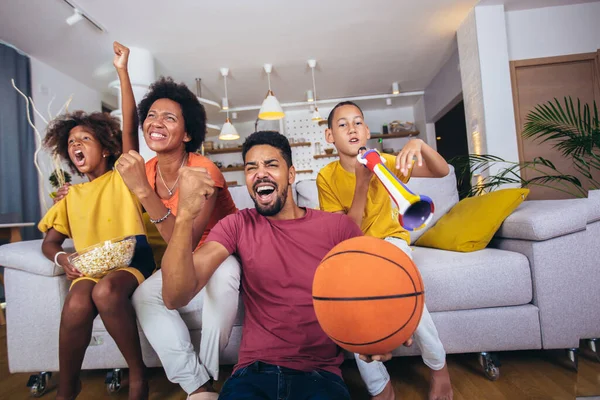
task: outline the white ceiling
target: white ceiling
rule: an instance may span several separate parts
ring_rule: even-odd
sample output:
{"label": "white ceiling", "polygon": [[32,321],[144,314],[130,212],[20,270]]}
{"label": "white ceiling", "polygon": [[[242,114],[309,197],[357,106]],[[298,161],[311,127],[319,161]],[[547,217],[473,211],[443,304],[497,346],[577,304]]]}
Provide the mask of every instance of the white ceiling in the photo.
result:
{"label": "white ceiling", "polygon": [[[272,86],[280,102],[305,101],[305,91],[311,88],[311,76],[305,60],[314,57],[317,61],[316,79],[319,99],[391,92],[391,83],[398,80],[402,91],[424,90],[451,53],[455,31],[478,0],[334,0],[304,0],[300,1],[262,0],[183,0],[173,1],[151,0],[74,0],[84,11],[106,28],[107,33],[100,33],[84,20],[70,27],[64,21],[73,11],[61,0],[0,0],[0,38],[42,61],[95,89],[108,93],[108,83],[116,78],[112,66],[112,41],[117,40],[127,45],[145,48],[155,55],[157,74],[169,75],[195,89],[194,79],[199,76],[203,81],[202,96],[219,102],[224,93],[219,67],[230,67],[229,91],[231,107],[260,104],[267,90],[266,76],[262,69],[264,63],[273,63]],[[489,3],[499,1],[516,8],[519,3],[573,3],[579,0],[482,0]]]}
{"label": "white ceiling", "polygon": [[260,104],[267,90],[266,76],[262,68],[263,63],[273,63],[272,87],[281,102],[304,101],[306,91],[312,87],[310,71],[305,61],[310,58],[317,59],[316,81],[319,99],[391,92],[392,81],[399,81],[402,91],[423,90],[449,56],[455,32],[477,0],[430,0],[426,1],[352,0],[323,1],[319,0],[286,1],[270,0],[173,1],[149,0],[75,0],[76,4],[107,29],[107,33],[99,33],[85,20],[69,27],[64,21],[73,11],[61,0],[0,0],[0,39],[10,43],[36,58],[96,89],[106,92],[108,83],[116,77],[112,69],[112,40],[118,40],[127,45],[145,48],[154,53],[158,73],[172,76],[177,80],[183,80],[195,91],[194,78],[202,77],[202,96],[219,101],[224,94],[223,83],[219,67],[230,67],[228,83],[231,107]]}

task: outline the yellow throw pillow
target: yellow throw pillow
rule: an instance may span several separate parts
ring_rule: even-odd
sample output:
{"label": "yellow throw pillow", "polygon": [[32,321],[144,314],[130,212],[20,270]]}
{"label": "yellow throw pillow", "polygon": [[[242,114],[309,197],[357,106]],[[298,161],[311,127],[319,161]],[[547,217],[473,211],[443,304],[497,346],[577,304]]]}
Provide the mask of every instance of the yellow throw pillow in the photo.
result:
{"label": "yellow throw pillow", "polygon": [[457,204],[430,229],[416,241],[415,245],[453,251],[466,252],[484,249],[488,244],[505,219],[523,202],[529,193],[529,189],[503,189],[479,196],[463,199]]}

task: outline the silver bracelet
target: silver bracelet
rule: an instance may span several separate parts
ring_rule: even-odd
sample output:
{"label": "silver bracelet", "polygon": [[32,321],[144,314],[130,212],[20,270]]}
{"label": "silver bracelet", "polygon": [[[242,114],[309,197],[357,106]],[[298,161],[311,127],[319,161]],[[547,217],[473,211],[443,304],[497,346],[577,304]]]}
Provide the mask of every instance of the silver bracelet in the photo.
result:
{"label": "silver bracelet", "polygon": [[62,254],[67,254],[67,253],[63,251],[60,251],[56,253],[54,257],[54,261],[55,265],[60,266],[60,265],[57,260],[58,256]]}
{"label": "silver bracelet", "polygon": [[171,216],[171,209],[169,208],[167,208],[167,211],[165,215],[159,219],[153,220],[155,219],[150,218],[150,220],[153,224],[157,224],[162,222],[167,219],[170,214]]}

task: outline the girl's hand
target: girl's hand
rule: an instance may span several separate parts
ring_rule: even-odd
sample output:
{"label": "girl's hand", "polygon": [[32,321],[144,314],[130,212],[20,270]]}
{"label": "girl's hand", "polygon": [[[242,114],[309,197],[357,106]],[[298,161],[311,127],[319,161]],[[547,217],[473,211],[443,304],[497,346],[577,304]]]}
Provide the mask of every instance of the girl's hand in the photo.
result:
{"label": "girl's hand", "polygon": [[57,262],[64,270],[68,280],[74,280],[83,276],[83,274],[79,271],[70,263],[69,264],[68,258],[71,254],[60,254],[57,258]]}
{"label": "girl's hand", "polygon": [[53,203],[55,204],[59,201],[63,199],[67,194],[69,190],[70,183],[65,183],[65,185],[61,186],[56,193],[56,195],[53,199]]}

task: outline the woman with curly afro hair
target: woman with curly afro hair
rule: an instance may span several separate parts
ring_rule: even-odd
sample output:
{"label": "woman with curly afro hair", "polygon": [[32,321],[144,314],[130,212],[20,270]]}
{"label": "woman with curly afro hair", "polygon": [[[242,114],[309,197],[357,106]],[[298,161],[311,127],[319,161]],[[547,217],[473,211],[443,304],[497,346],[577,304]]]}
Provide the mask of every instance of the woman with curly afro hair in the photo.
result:
{"label": "woman with curly afro hair", "polygon": [[[44,143],[67,162],[73,171],[88,178],[89,182],[61,188],[62,192],[53,206],[38,224],[39,229],[46,233],[42,246],[43,254],[64,269],[67,278],[72,282],[62,310],[59,335],[59,381],[57,400],[75,399],[82,389],[79,375],[87,348],[91,339],[93,321],[98,314],[123,355],[129,367],[129,400],[144,400],[148,398],[148,385],[140,345],[135,312],[131,300],[132,293],[156,269],[152,252],[147,240],[140,202],[129,190],[120,174],[113,169],[123,151],[135,151],[138,147],[135,102],[127,69],[129,49],[115,41],[113,48],[115,54],[113,62],[120,79],[123,102],[123,135],[119,127],[119,122],[107,115],[98,112],[87,114],[81,110],[58,117],[50,124]],[[127,265],[89,275],[85,275],[71,264],[69,255],[62,246],[65,238],[72,238],[76,252],[80,252],[91,246],[125,236],[135,236],[135,247],[131,262]]]}
{"label": "woman with curly afro hair", "polygon": [[[138,106],[138,113],[145,141],[149,148],[156,152],[156,156],[144,164],[143,158],[134,150],[122,156],[117,167],[131,191],[139,198],[150,219],[155,225],[165,242],[169,242],[173,231],[179,198],[179,172],[182,167],[201,168],[215,183],[215,191],[193,222],[193,234],[190,239],[194,248],[199,247],[219,220],[237,211],[223,175],[212,161],[196,152],[203,142],[206,131],[206,112],[196,97],[184,84],[175,82],[170,78],[162,78],[151,85],[149,91]],[[211,399],[217,396],[210,382],[211,378],[218,379],[219,365],[219,353],[227,344],[237,312],[239,295],[240,265],[235,257],[230,257],[224,262],[208,284],[207,288],[197,295],[205,297],[202,313],[202,335],[199,361],[190,338],[188,329],[177,311],[167,309],[162,297],[163,274],[159,270],[134,293],[133,302],[141,327],[159,356],[169,379],[178,384],[189,394],[191,399]]]}

